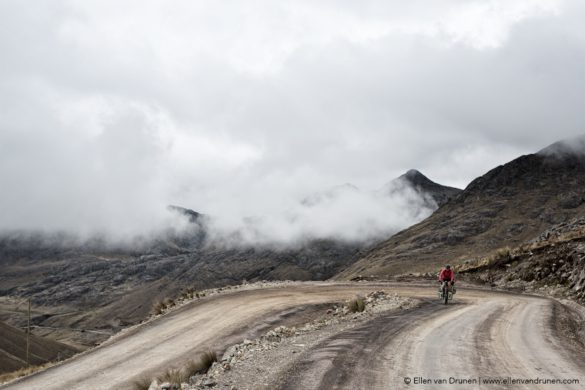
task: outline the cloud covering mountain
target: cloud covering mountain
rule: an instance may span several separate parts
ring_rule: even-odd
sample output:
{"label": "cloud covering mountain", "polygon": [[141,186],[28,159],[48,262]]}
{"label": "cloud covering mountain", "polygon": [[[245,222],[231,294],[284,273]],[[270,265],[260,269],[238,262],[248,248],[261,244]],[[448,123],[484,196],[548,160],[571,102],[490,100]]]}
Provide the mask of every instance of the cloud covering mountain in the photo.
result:
{"label": "cloud covering mountain", "polygon": [[33,5],[18,1],[0,2],[0,165],[0,230],[29,229],[70,230],[86,234],[104,230],[117,237],[130,236],[182,223],[166,211],[166,204],[180,204],[215,216],[231,225],[251,215],[265,216],[261,224],[276,237],[337,230],[359,235],[363,226],[384,227],[407,224],[410,218],[392,206],[349,195],[333,205],[297,215],[288,226],[286,215],[304,196],[347,181],[368,192],[415,165],[439,183],[462,187],[492,167],[559,139],[582,134],[585,120],[582,108],[585,87],[584,2],[577,0],[408,1],[322,2],[298,1],[278,4],[270,1],[214,3],[184,1],[149,1],[56,1]]}

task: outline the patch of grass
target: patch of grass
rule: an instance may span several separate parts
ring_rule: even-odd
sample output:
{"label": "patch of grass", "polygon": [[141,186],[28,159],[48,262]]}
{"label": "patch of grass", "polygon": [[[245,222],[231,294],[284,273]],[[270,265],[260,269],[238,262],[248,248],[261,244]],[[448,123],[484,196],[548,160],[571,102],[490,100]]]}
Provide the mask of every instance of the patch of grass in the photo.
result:
{"label": "patch of grass", "polygon": [[153,309],[153,311],[155,315],[157,315],[161,314],[167,309],[167,305],[163,302],[162,301],[158,301],[154,304]]}
{"label": "patch of grass", "polygon": [[204,368],[200,360],[196,361],[194,360],[190,360],[183,369],[184,375],[188,378],[189,378],[195,375],[205,373]]}
{"label": "patch of grass", "polygon": [[183,369],[185,374],[188,378],[197,374],[205,374],[213,364],[218,361],[217,354],[213,351],[209,350],[199,355],[199,359],[189,361],[187,365]]}
{"label": "patch of grass", "polygon": [[188,381],[189,377],[185,375],[184,371],[180,369],[168,368],[164,373],[157,377],[158,381],[162,383],[167,382],[173,385],[173,384],[179,386],[183,383]]}
{"label": "patch of grass", "polygon": [[505,257],[509,257],[510,256],[512,251],[510,247],[509,246],[505,246],[507,247],[497,249],[494,256],[495,256],[496,259],[500,259]]}
{"label": "patch of grass", "polygon": [[55,363],[47,363],[42,365],[25,367],[12,372],[6,373],[0,375],[0,384],[14,380],[34,373],[49,367]]}
{"label": "patch of grass", "polygon": [[148,390],[153,379],[148,375],[143,375],[137,379],[132,382],[132,386],[133,390]]}
{"label": "patch of grass", "polygon": [[523,252],[518,248],[512,249],[507,246],[502,248],[497,249],[487,256],[472,260],[468,260],[463,264],[459,266],[457,272],[460,273],[465,273],[474,272],[501,266],[508,263],[514,257],[519,255]]}
{"label": "patch of grass", "polygon": [[363,312],[365,309],[365,302],[364,298],[360,297],[351,300],[347,303],[347,307],[350,313]]}
{"label": "patch of grass", "polygon": [[200,356],[200,360],[205,370],[205,373],[213,364],[214,363],[218,361],[218,360],[216,352],[209,350],[205,352]]}
{"label": "patch of grass", "polygon": [[193,299],[194,297],[195,292],[195,288],[191,287],[189,288],[187,288],[185,292],[186,292],[186,294],[189,299]]}
{"label": "patch of grass", "polygon": [[184,290],[181,293],[180,297],[184,299],[185,300],[189,299],[193,299],[195,295],[195,288],[193,287],[189,287]]}
{"label": "patch of grass", "polygon": [[[185,366],[181,369],[170,368],[156,378],[161,383],[167,382],[178,386],[189,381],[189,378],[198,374],[206,374],[213,363],[218,361],[217,355],[214,351],[208,350],[208,351],[201,353],[196,360],[189,360]],[[135,390],[141,390],[148,389],[151,382],[149,379],[147,387],[138,387],[146,384],[146,380],[142,381],[144,378],[140,378],[135,385]]]}

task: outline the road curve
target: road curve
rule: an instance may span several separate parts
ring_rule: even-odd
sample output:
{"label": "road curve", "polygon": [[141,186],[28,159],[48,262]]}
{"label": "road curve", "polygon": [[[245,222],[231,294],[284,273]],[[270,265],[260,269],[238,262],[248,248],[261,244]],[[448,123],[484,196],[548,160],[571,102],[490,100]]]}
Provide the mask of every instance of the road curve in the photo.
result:
{"label": "road curve", "polygon": [[[585,389],[585,356],[582,341],[574,338],[574,327],[584,323],[577,313],[553,300],[528,296],[473,291],[467,294],[463,289],[460,294],[467,297],[445,307],[430,297],[420,308],[407,313],[386,315],[361,326],[326,339],[310,351],[289,372],[282,375],[285,379],[274,388],[287,389],[446,389]],[[538,383],[538,380],[560,380],[565,382],[560,384]],[[576,379],[578,383],[566,382]]]}
{"label": "road curve", "polygon": [[[484,388],[489,389],[581,389],[585,387],[585,352],[580,340],[571,338],[578,321],[576,312],[552,300],[535,297],[461,288],[453,305],[442,305],[435,296],[436,289],[404,284],[359,283],[304,283],[284,287],[233,292],[193,302],[165,316],[138,327],[87,353],[78,356],[63,364],[6,386],[0,389],[124,389],[129,387],[129,381],[143,373],[153,373],[167,366],[184,362],[198,352],[208,348],[219,349],[252,335],[284,311],[303,305],[339,301],[380,288],[423,299],[422,305],[412,310],[390,313],[328,338],[304,353],[294,365],[284,365],[280,380],[270,388],[293,389],[434,389],[454,387],[460,389]],[[578,379],[580,384],[547,385],[543,384],[478,384],[470,383],[440,384],[434,383],[418,384],[414,382],[454,378],[458,380],[480,380],[493,377],[507,379]],[[406,385],[405,378],[413,381]]]}
{"label": "road curve", "polygon": [[252,337],[281,313],[295,307],[306,305],[341,301],[352,297],[359,293],[364,294],[372,290],[376,285],[330,283],[301,283],[283,287],[246,290],[223,294],[195,301],[153,321],[149,322],[107,342],[95,349],[75,357],[67,362],[18,381],[0,387],[1,390],[114,389],[129,389],[131,381],[143,374],[155,374],[166,367],[176,364],[181,367],[188,359],[196,357],[197,353],[209,349],[217,350],[248,337]]}

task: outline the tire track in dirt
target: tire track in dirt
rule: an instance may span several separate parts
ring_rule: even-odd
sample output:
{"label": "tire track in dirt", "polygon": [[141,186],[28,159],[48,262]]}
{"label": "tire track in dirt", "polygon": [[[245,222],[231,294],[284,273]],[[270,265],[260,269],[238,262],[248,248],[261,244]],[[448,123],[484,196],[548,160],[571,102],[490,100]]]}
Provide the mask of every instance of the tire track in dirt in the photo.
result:
{"label": "tire track in dirt", "polygon": [[[501,389],[546,389],[556,385],[544,384],[479,384],[486,378],[549,379],[578,379],[580,384],[563,384],[554,388],[583,389],[585,382],[585,356],[582,349],[574,348],[575,342],[560,331],[553,317],[562,311],[553,300],[528,296],[476,291],[456,304],[445,307],[435,300],[427,300],[420,308],[395,315],[380,317],[352,330],[340,333],[325,340],[304,355],[296,365],[283,375],[277,387],[281,389],[380,389],[449,388],[474,389],[478,388]],[[451,379],[462,382],[440,384],[432,382],[436,379]],[[416,377],[432,381],[426,384],[414,383]],[[563,306],[566,316],[571,311]],[[408,378],[412,381],[407,385],[404,378]]]}

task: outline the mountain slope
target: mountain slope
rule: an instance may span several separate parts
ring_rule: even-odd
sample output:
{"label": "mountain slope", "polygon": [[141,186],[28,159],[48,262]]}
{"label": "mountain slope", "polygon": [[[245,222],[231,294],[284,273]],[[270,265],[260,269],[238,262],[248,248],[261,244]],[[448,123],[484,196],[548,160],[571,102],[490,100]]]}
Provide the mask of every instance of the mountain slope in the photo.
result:
{"label": "mountain slope", "polygon": [[[55,248],[42,245],[35,246],[29,239],[10,243],[0,238],[0,296],[23,297],[32,297],[33,307],[48,315],[37,324],[52,328],[116,331],[123,327],[140,321],[149,315],[155,301],[177,296],[185,288],[201,289],[238,284],[243,281],[274,280],[320,280],[329,278],[350,264],[358,255],[361,245],[327,240],[311,241],[301,247],[279,250],[266,247],[244,247],[232,248],[210,245],[193,248],[187,239],[169,241],[139,252],[95,248]],[[93,345],[98,336],[91,332],[73,332],[71,338],[65,340],[84,345]],[[11,310],[4,310],[0,300],[0,321],[22,325],[23,318],[17,318]],[[108,333],[104,332],[102,338],[108,338]]]}
{"label": "mountain slope", "polygon": [[585,214],[585,152],[573,147],[575,141],[553,145],[535,154],[526,155],[494,169],[474,181],[459,195],[447,203],[426,220],[403,231],[376,246],[362,258],[340,274],[338,278],[349,278],[361,275],[393,275],[406,272],[435,270],[439,266],[447,262],[462,262],[472,257],[480,256],[501,247],[514,246],[533,238],[551,226]]}
{"label": "mountain slope", "polygon": [[[0,374],[22,368],[27,366],[26,359],[26,333],[21,330],[0,322],[0,352]],[[64,359],[71,356],[78,351],[73,348],[64,344],[32,335],[30,341],[30,361],[31,365],[37,365],[58,359]]]}

